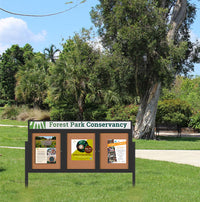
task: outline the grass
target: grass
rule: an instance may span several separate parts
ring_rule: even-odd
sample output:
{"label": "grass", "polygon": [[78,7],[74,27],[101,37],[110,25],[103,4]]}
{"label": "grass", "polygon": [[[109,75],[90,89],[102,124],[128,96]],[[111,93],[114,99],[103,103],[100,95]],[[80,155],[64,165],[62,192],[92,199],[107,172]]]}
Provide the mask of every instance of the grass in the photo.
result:
{"label": "grass", "polygon": [[[166,162],[141,159],[136,159],[136,186],[132,187],[132,173],[29,173],[29,187],[25,190],[24,173],[25,172],[24,165],[25,161],[24,156],[24,150],[9,149],[5,148],[0,148],[0,154],[3,154],[0,158],[0,201],[10,202],[47,201],[70,201],[74,202],[79,201],[104,201],[108,202],[117,201],[140,201],[149,202],[154,201],[163,202],[174,201],[176,202],[199,201],[200,189],[199,180],[200,182],[200,172],[199,168],[191,166]],[[160,141],[156,141],[136,140],[136,149],[199,149],[200,138],[186,138],[162,137]],[[27,128],[7,127],[0,127],[0,146],[16,146],[23,147],[26,140],[27,142]]]}
{"label": "grass", "polygon": [[25,189],[24,184],[24,150],[4,149],[0,151],[4,155],[1,157],[0,174],[1,178],[0,187],[0,196],[1,200],[6,202],[13,201],[25,202],[29,201],[33,202],[38,201],[94,201],[98,202],[105,201],[149,201],[147,202],[156,201],[161,202],[176,201],[199,201],[200,189],[199,181],[200,179],[200,172],[199,168],[194,167],[187,165],[183,165],[165,162],[140,159],[136,159],[136,186],[132,187],[132,173],[47,173],[29,173],[29,185],[28,189]]}
{"label": "grass", "polygon": [[132,140],[136,142],[136,149],[147,149],[166,150],[200,150],[200,138],[198,137],[183,137],[179,138],[175,137],[165,137],[163,136],[162,138],[161,136],[159,141],[155,140]]}
{"label": "grass", "polygon": [[28,121],[20,121],[14,120],[4,119],[0,119],[0,124],[7,125],[12,125],[19,126],[17,125],[24,126],[28,126]]}
{"label": "grass", "polygon": [[0,146],[10,146],[21,147],[25,147],[25,141],[29,140],[28,139],[27,130],[29,129],[25,128],[11,127],[1,127],[0,125]]}

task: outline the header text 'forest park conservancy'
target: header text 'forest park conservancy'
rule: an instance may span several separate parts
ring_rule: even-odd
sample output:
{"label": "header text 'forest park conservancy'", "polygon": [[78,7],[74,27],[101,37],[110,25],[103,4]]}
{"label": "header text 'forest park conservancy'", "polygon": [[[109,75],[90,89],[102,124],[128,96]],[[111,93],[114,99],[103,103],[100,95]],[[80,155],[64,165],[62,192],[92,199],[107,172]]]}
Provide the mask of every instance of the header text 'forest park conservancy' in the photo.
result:
{"label": "header text 'forest park conservancy'", "polygon": [[37,121],[30,121],[29,124],[29,128],[32,129],[130,129],[131,127],[131,122],[127,121],[127,122],[120,121],[106,122],[99,122],[85,121],[81,122],[77,121],[58,122],[54,121],[41,122]]}

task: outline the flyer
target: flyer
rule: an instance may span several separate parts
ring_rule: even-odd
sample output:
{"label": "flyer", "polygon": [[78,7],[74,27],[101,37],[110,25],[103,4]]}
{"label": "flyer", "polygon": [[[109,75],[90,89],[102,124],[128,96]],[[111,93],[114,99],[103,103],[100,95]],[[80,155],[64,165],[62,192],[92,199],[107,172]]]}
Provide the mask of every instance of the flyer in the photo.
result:
{"label": "flyer", "polygon": [[93,140],[91,139],[72,139],[71,142],[71,160],[93,160]]}
{"label": "flyer", "polygon": [[36,151],[35,155],[36,162],[34,163],[39,164],[55,164],[56,162],[56,137],[54,136],[36,136],[35,139],[35,143]]}
{"label": "flyer", "polygon": [[107,142],[108,159],[108,163],[126,163],[126,139],[109,139]]}

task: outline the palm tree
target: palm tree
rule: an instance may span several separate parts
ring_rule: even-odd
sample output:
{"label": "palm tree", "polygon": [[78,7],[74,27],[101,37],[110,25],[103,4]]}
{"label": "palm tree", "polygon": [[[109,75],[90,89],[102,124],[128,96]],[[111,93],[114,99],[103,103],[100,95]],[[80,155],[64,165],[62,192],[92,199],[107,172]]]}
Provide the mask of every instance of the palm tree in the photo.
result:
{"label": "palm tree", "polygon": [[51,61],[49,62],[51,62],[55,63],[56,59],[55,58],[55,54],[58,52],[60,52],[60,50],[56,48],[56,46],[52,44],[50,47],[51,48],[45,48],[44,51],[45,57]]}

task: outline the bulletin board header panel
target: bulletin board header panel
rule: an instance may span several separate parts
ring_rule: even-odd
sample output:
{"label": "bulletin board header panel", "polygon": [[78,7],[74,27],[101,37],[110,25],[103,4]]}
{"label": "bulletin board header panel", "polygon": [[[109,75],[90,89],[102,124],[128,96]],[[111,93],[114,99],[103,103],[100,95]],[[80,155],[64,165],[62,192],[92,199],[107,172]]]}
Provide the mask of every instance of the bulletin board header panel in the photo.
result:
{"label": "bulletin board header panel", "polygon": [[58,129],[65,130],[73,129],[90,130],[104,130],[102,129],[109,130],[115,130],[115,129],[119,130],[123,130],[128,129],[128,130],[132,129],[132,126],[131,121],[29,121],[28,124],[28,128],[31,130],[60,130]]}

